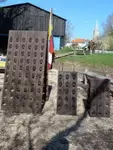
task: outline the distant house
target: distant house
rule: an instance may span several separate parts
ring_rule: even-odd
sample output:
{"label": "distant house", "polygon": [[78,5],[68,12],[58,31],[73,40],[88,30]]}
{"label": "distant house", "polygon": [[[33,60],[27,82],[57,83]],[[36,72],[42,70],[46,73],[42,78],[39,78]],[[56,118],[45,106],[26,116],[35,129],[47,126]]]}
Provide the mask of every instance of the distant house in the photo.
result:
{"label": "distant house", "polygon": [[75,38],[77,39],[74,39],[70,42],[75,43],[84,43],[88,40],[80,38]]}
{"label": "distant house", "polygon": [[71,41],[73,45],[77,45],[81,47],[84,47],[87,43],[87,39],[77,38]]}
{"label": "distant house", "polygon": [[72,45],[71,41],[70,43],[66,43],[65,46],[68,47]]}

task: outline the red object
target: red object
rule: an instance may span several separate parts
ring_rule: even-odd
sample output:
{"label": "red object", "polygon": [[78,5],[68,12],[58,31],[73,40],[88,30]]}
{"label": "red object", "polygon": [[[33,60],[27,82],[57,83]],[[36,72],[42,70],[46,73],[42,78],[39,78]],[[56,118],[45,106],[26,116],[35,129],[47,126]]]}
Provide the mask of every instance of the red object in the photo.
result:
{"label": "red object", "polygon": [[53,36],[51,36],[49,42],[49,51],[50,53],[54,53],[54,47]]}
{"label": "red object", "polygon": [[53,59],[54,50],[54,46],[53,37],[51,35],[49,42],[49,58],[48,69],[52,69],[52,65],[53,61],[54,57]]}
{"label": "red object", "polygon": [[48,43],[48,69],[52,69],[52,65],[54,58],[54,44],[52,32],[53,30],[52,17],[52,9],[50,13],[49,27],[49,30],[48,34],[49,32],[48,37],[49,37],[48,40],[49,40]]}

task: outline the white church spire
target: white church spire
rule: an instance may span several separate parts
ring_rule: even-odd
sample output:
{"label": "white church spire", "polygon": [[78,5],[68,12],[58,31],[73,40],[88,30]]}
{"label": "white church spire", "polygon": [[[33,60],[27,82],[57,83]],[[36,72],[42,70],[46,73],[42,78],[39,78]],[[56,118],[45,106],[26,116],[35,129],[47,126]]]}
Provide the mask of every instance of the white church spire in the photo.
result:
{"label": "white church spire", "polygon": [[99,31],[98,20],[96,20],[96,23],[95,28],[93,32],[93,40],[98,40],[99,36]]}
{"label": "white church spire", "polygon": [[99,30],[98,25],[98,20],[96,20],[96,24],[95,29],[98,31]]}

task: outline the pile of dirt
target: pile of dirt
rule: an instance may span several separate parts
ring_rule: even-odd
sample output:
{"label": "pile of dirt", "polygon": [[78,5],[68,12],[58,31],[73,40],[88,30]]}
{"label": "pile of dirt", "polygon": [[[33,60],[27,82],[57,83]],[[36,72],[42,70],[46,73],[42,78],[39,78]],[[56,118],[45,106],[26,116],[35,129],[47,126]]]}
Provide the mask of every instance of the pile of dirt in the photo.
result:
{"label": "pile of dirt", "polygon": [[[56,114],[57,92],[57,79],[58,71],[54,69],[49,72],[49,86],[52,86],[52,90],[51,90],[49,99],[46,103],[44,107],[42,115],[24,114],[13,115],[9,114],[3,114],[1,111],[0,118],[0,150],[94,150],[112,150],[113,148],[113,106],[111,102],[111,117],[109,118],[90,118],[88,114],[85,112],[83,100],[86,96],[86,94],[84,90],[78,87],[78,91],[77,112],[77,116],[72,116],[58,115]],[[0,83],[2,83],[3,79],[4,78],[0,76]]]}

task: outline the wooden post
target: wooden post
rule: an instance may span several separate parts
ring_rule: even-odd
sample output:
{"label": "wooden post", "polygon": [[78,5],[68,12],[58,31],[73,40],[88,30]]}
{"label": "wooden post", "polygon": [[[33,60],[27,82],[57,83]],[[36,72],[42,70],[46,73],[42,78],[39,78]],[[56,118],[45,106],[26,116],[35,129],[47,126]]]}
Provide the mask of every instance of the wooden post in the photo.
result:
{"label": "wooden post", "polygon": [[63,71],[63,65],[65,64],[60,62],[59,68],[58,69],[59,71]]}
{"label": "wooden post", "polygon": [[65,38],[66,37],[62,36],[60,38],[60,49],[65,46]]}
{"label": "wooden post", "polygon": [[76,47],[74,47],[74,55],[76,55]]}
{"label": "wooden post", "polygon": [[74,73],[75,69],[75,64],[72,64],[72,70]]}
{"label": "wooden post", "polygon": [[61,70],[63,71],[64,62],[63,64],[62,62],[62,66]]}

